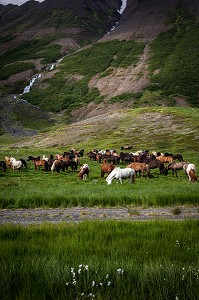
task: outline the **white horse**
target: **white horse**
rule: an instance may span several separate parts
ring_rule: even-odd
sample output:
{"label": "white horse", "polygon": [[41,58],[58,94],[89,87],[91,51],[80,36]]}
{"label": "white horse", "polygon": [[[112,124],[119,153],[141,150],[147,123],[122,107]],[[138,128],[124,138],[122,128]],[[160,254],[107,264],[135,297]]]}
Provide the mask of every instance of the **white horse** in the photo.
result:
{"label": "white horse", "polygon": [[183,168],[188,176],[190,182],[191,181],[197,181],[196,170],[196,166],[194,164],[186,163],[188,164],[184,164]]}
{"label": "white horse", "polygon": [[130,183],[133,183],[135,180],[135,170],[131,168],[126,168],[122,169],[118,167],[119,168],[115,168],[107,177],[106,180],[108,185],[110,185],[111,184],[113,179],[116,179],[118,184],[118,182],[119,180],[122,185],[122,179],[125,179],[130,178]]}
{"label": "white horse", "polygon": [[48,162],[49,158],[44,155],[43,155],[42,159]]}
{"label": "white horse", "polygon": [[19,159],[18,162],[15,158],[11,157],[10,160],[12,166],[13,172],[16,168],[17,169],[20,171],[22,166],[22,163]]}

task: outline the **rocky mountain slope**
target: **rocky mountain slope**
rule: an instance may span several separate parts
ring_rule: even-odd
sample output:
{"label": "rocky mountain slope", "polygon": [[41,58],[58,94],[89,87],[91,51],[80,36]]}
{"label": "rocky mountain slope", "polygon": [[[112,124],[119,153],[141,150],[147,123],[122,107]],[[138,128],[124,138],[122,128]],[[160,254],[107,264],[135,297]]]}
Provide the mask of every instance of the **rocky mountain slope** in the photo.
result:
{"label": "rocky mountain slope", "polygon": [[[19,114],[15,115],[17,109],[7,114],[6,99],[14,103],[11,107],[16,107],[20,101],[16,102],[12,95],[21,94],[24,88],[35,74],[42,73],[42,78],[33,86],[44,94],[46,88],[51,85],[51,79],[57,81],[60,71],[59,64],[59,59],[70,55],[76,51],[80,51],[96,41],[103,43],[114,40],[127,41],[135,40],[144,44],[144,49],[136,63],[121,67],[108,67],[106,76],[99,73],[91,76],[87,87],[89,91],[98,91],[100,101],[87,101],[78,108],[70,110],[71,116],[70,121],[75,121],[103,114],[110,110],[151,105],[164,105],[191,106],[188,97],[193,91],[189,91],[183,95],[180,87],[171,99],[169,91],[162,95],[162,90],[168,89],[169,84],[175,80],[171,77],[166,84],[159,75],[162,66],[163,70],[163,79],[173,72],[171,58],[176,62],[176,57],[180,57],[181,53],[178,48],[182,49],[182,53],[188,52],[183,49],[185,43],[190,50],[187,56],[197,51],[197,44],[187,45],[188,37],[197,33],[196,29],[198,25],[192,28],[186,20],[197,19],[199,14],[199,4],[197,0],[184,0],[180,1],[176,0],[153,0],[101,1],[79,0],[74,3],[68,0],[46,0],[41,3],[31,0],[20,6],[12,5],[0,6],[0,54],[0,65],[2,70],[0,74],[0,87],[2,99],[1,106],[4,115],[0,116],[1,126],[1,131],[14,134],[21,132],[21,126],[26,126],[34,131],[25,130],[23,135],[37,132],[38,127],[31,128],[31,124],[25,118],[21,118]],[[149,62],[152,56],[151,44],[157,38],[160,33],[166,32],[172,28],[176,31],[170,39],[176,41],[170,46],[171,55],[166,55],[159,63],[155,62],[151,72]],[[52,116],[42,110],[37,116],[42,129],[47,127],[57,119],[57,115]],[[81,81],[83,77],[79,74],[73,75],[68,74],[66,80],[77,82]],[[35,116],[35,107],[28,104],[27,116],[30,112]],[[121,16],[118,11],[126,1],[126,7]],[[195,65],[195,70],[197,70],[198,61],[190,61],[190,65]],[[186,75],[184,81],[191,87],[194,82],[188,82]],[[54,120],[41,123],[43,114],[47,120]],[[122,101],[113,101],[114,97],[121,97]],[[20,129],[12,131],[12,127],[19,125]],[[198,90],[197,81],[194,85],[196,95]],[[61,118],[64,114],[64,108],[58,114]],[[194,96],[194,105],[197,106],[197,96]],[[141,95],[139,102],[133,95]],[[116,60],[119,52],[110,59]],[[198,75],[191,76],[195,81]],[[37,95],[42,102],[42,96]],[[19,118],[24,119],[21,124]],[[167,37],[164,43],[168,44]],[[160,56],[160,51],[155,55]],[[166,56],[167,61],[162,61]],[[149,86],[149,92],[145,92]],[[128,99],[124,101],[126,94]],[[5,125],[8,123],[8,118],[10,126]],[[157,86],[161,87],[159,92]],[[34,100],[29,101],[34,104]],[[17,119],[17,123],[12,121]],[[186,64],[185,73],[187,68]]]}

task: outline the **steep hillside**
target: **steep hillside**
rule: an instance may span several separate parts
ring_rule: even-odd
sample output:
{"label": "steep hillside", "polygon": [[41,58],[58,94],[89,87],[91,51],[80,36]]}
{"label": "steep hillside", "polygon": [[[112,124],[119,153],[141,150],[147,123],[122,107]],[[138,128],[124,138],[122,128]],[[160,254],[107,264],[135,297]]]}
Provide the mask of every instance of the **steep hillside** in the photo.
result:
{"label": "steep hillside", "polygon": [[[199,42],[197,38],[199,34],[199,26],[198,22],[199,8],[198,1],[181,0],[180,4],[177,0],[162,1],[157,0],[149,1],[128,0],[126,8],[121,16],[117,11],[123,1],[100,1],[80,0],[75,3],[64,0],[53,1],[47,0],[41,3],[30,1],[19,7],[15,5],[1,6],[0,36],[1,52],[0,63],[1,67],[0,78],[1,96],[10,94],[9,101],[12,101],[12,94],[18,94],[17,99],[24,99],[41,110],[41,116],[44,111],[53,112],[66,122],[72,122],[96,116],[115,109],[144,107],[149,106],[170,106],[199,107]],[[40,74],[29,93],[21,94],[30,80],[36,74]],[[4,116],[1,127],[3,133],[5,126]],[[25,119],[21,116],[21,126]],[[20,120],[19,113],[15,119]]]}
{"label": "steep hillside", "polygon": [[[2,90],[1,93],[17,93],[28,79],[44,67],[48,67],[47,65],[54,62],[68,53],[99,39],[119,20],[120,15],[117,11],[120,7],[120,0],[114,1],[99,1],[81,0],[75,3],[75,4],[69,0],[46,0],[41,3],[34,1],[28,1],[21,6],[11,5],[4,6],[0,5],[0,65],[2,69],[0,78],[3,79],[0,86]],[[23,71],[18,65],[23,61],[24,65]],[[34,67],[27,65],[27,61],[31,62]],[[12,70],[5,72],[11,66],[13,66]],[[17,78],[13,78],[14,74],[18,74]]]}

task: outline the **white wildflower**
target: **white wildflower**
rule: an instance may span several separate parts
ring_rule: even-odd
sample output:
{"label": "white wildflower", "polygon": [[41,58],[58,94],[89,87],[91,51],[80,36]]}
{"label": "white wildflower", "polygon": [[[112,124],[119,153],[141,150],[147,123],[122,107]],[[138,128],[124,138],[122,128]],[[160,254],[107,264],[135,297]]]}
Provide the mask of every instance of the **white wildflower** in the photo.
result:
{"label": "white wildflower", "polygon": [[123,275],[124,270],[122,269],[117,269],[118,274]]}

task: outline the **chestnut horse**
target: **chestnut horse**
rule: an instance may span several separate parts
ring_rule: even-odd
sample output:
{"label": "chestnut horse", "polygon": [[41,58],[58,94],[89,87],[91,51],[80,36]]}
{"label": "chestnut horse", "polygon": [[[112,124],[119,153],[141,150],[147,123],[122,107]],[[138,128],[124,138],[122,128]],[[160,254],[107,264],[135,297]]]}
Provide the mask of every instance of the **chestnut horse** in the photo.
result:
{"label": "chestnut horse", "polygon": [[157,156],[156,159],[157,159],[163,163],[172,163],[173,161],[173,157],[171,156],[166,156],[162,155],[164,156],[161,155],[159,156]]}
{"label": "chestnut horse", "polygon": [[33,159],[33,162],[35,166],[35,170],[39,170],[38,169],[40,170],[40,167],[43,167],[45,171],[48,171],[48,163],[45,159],[41,159],[39,160],[35,159],[34,161]]}
{"label": "chestnut horse", "polygon": [[104,162],[104,163],[101,164],[101,178],[103,178],[105,174],[106,173],[110,174],[115,167],[113,164],[109,164]]}
{"label": "chestnut horse", "polygon": [[5,156],[4,160],[5,160],[6,165],[11,168],[12,168],[12,164],[10,160],[10,157],[6,156]]}
{"label": "chestnut horse", "polygon": [[196,172],[196,168],[194,164],[192,164],[186,163],[188,164],[184,164],[183,168],[188,176],[189,181],[196,182],[197,180]]}
{"label": "chestnut horse", "polygon": [[143,178],[145,171],[148,178],[150,173],[149,166],[145,163],[134,162],[130,164],[126,167],[129,168],[131,168],[135,170],[136,174],[136,177],[138,172],[142,174],[142,178]]}
{"label": "chestnut horse", "polygon": [[86,180],[89,175],[90,168],[89,168],[88,164],[83,164],[80,169],[78,175],[78,177],[82,180]]}

